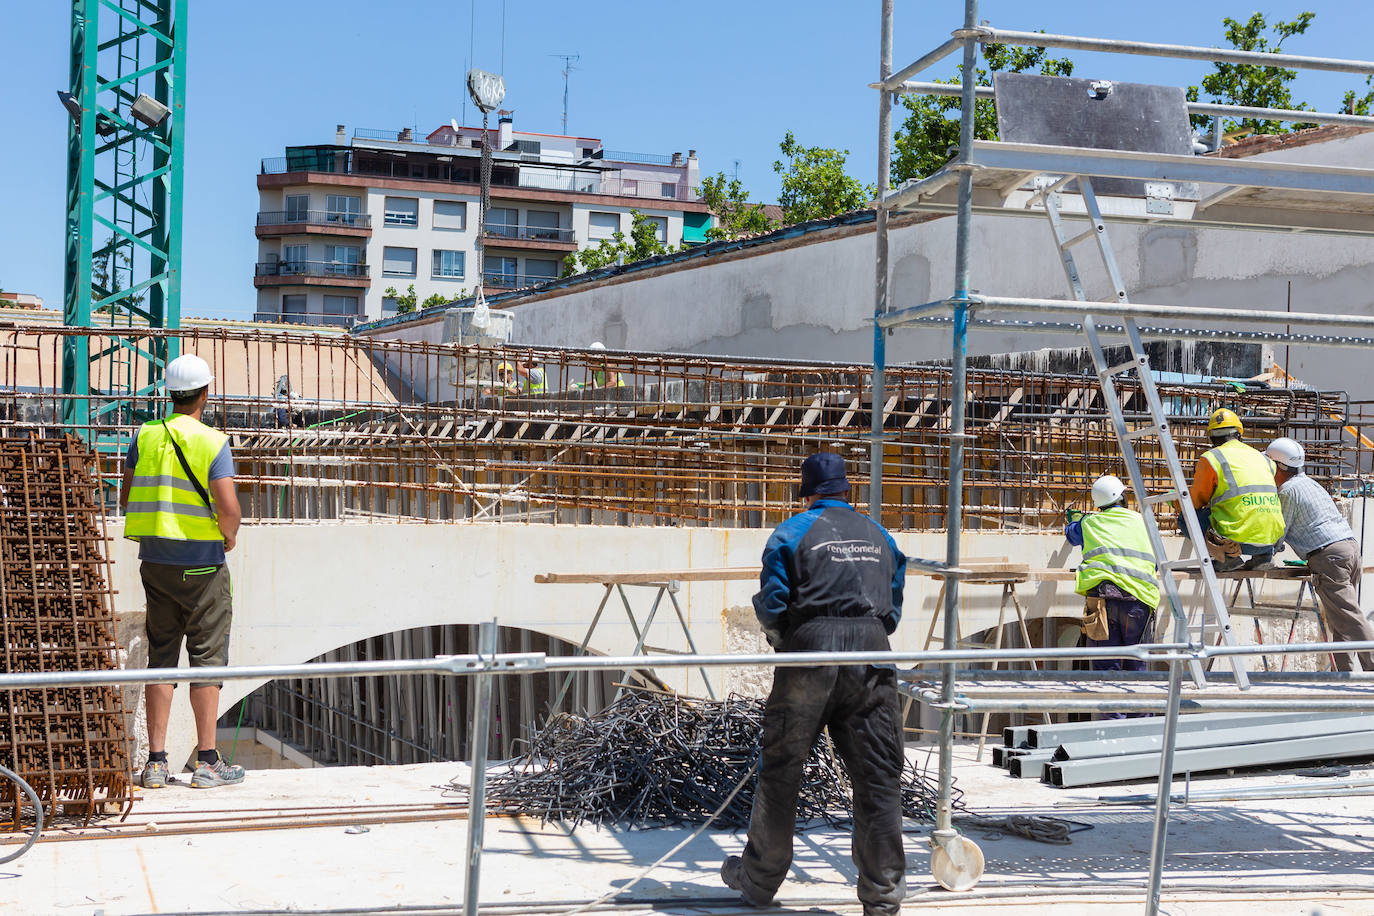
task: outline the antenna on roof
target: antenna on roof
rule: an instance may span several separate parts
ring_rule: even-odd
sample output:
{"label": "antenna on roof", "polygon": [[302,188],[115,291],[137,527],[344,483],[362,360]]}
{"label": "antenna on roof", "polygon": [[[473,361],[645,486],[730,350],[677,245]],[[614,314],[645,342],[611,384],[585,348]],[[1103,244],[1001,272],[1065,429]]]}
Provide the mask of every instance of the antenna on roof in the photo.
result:
{"label": "antenna on roof", "polygon": [[564,61],[564,67],[562,71],[564,83],[562,127],[562,134],[567,135],[568,105],[569,94],[568,89],[570,72],[581,68],[574,67],[573,63],[580,60],[580,54],[551,54],[550,56],[558,57]]}

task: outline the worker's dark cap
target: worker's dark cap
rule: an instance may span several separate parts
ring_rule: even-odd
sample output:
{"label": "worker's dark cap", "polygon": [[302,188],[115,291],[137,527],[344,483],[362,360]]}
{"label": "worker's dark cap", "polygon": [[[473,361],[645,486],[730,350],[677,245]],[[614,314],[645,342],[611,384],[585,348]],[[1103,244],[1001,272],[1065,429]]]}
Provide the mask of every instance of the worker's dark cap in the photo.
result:
{"label": "worker's dark cap", "polygon": [[808,457],[802,464],[799,496],[804,498],[814,495],[832,495],[846,492],[851,488],[847,479],[843,457],[836,454],[827,452],[818,452]]}

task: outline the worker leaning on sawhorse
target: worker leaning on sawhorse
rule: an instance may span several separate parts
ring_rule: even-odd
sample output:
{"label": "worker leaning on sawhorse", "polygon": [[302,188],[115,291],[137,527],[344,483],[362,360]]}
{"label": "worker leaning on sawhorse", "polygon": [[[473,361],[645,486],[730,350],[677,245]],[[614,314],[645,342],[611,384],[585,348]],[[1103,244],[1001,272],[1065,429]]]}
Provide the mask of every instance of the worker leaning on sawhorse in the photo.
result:
{"label": "worker leaning on sawhorse", "polygon": [[[1202,455],[1197,464],[1190,490],[1191,503],[1205,536],[1209,552],[1219,572],[1241,569],[1272,569],[1275,546],[1284,535],[1284,519],[1277,490],[1274,461],[1242,441],[1243,427],[1240,419],[1232,410],[1221,408],[1211,414],[1207,429],[1213,447]],[[1184,531],[1184,521],[1180,515],[1179,528]]]}
{"label": "worker leaning on sawhorse", "polygon": [[[1087,515],[1071,509],[1066,512],[1065,538],[1073,545],[1082,547],[1082,559],[1077,569],[1075,591],[1085,597],[1086,604],[1083,628],[1088,646],[1131,646],[1146,640],[1152,630],[1151,622],[1160,600],[1156,561],[1142,515],[1125,507],[1125,484],[1115,475],[1105,475],[1093,483],[1092,500],[1098,511]],[[1093,670],[1145,670],[1142,659],[1093,659]],[[1107,718],[1122,718],[1122,714],[1109,714]]]}

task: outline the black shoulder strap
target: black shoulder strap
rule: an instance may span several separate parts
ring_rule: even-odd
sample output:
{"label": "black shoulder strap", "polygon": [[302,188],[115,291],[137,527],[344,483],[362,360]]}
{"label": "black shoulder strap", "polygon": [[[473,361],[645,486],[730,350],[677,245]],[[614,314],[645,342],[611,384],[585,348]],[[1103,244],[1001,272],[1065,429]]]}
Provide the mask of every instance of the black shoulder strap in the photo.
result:
{"label": "black shoulder strap", "polygon": [[162,422],[183,470],[199,495],[213,514],[213,506],[207,492],[191,469],[183,452],[171,430],[165,418]]}

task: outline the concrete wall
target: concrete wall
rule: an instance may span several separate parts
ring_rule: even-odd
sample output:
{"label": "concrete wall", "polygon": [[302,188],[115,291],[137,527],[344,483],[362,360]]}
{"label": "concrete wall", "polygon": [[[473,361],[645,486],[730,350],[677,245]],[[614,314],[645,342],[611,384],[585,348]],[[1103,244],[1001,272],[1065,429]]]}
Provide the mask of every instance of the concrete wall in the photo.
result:
{"label": "concrete wall", "polygon": [[[537,585],[533,576],[543,572],[645,571],[757,565],[768,530],[534,526],[514,524],[391,525],[328,524],[245,527],[230,560],[235,602],[230,664],[298,663],[373,635],[435,624],[473,624],[496,617],[503,626],[527,628],[577,643],[583,638],[602,594],[601,586]],[[751,598],[755,582],[684,583],[679,598],[698,649],[706,653],[762,650],[762,642],[752,634]],[[144,605],[135,544],[122,539],[115,524],[110,545],[121,637],[132,667],[147,663],[142,634]],[[1072,567],[1078,556],[1058,534],[968,533],[962,547],[965,556],[1002,556],[1037,567]],[[939,592],[939,582],[925,577],[910,577],[903,621],[893,642],[898,649],[923,648]],[[1069,581],[1022,585],[1018,594],[1027,617],[1078,617],[1082,607]],[[961,595],[965,636],[996,625],[1002,591],[994,586],[968,586]],[[631,655],[635,639],[621,607],[612,599],[590,644],[594,652]],[[193,750],[194,734],[184,690],[178,689],[168,747],[176,756]],[[662,606],[648,644],[670,649],[688,648],[669,606]],[[911,556],[944,556],[944,533],[897,533],[901,548]],[[222,694],[221,713],[258,686],[261,682],[228,682]],[[696,671],[665,676],[676,688],[702,694],[700,675]],[[655,595],[651,588],[626,588],[642,621]],[[1240,639],[1250,640],[1250,632],[1238,627]],[[718,673],[717,689],[728,675]]]}
{"label": "concrete wall", "polygon": [[[522,343],[579,346],[598,339],[629,349],[867,362],[871,360],[874,263],[872,223],[824,241],[790,246],[780,244],[696,261],[631,280],[621,280],[516,304],[516,341]],[[1138,302],[1284,311],[1291,297],[1291,310],[1374,315],[1374,239],[1150,226],[1111,225],[1109,231],[1131,298]],[[974,224],[973,289],[989,294],[1066,298],[1066,286],[1047,222],[1019,217],[977,217]],[[953,289],[954,219],[947,217],[898,228],[891,234],[892,306],[900,308],[948,295]],[[1361,351],[1277,347],[1273,358],[1298,378],[1320,387],[1349,388],[1354,396],[1374,397],[1374,381]],[[1374,135],[1363,134],[1256,157],[1364,166],[1374,151]],[[948,358],[948,333],[902,329],[888,340],[888,359],[895,362]],[[969,352],[982,354],[1081,344],[1080,338],[973,331]],[[1109,285],[1090,245],[1076,249],[1090,297],[1107,297]]]}

